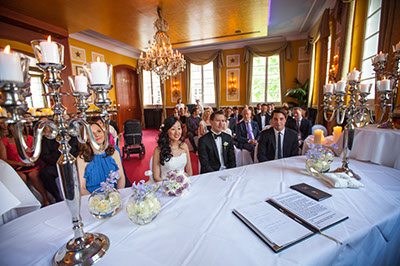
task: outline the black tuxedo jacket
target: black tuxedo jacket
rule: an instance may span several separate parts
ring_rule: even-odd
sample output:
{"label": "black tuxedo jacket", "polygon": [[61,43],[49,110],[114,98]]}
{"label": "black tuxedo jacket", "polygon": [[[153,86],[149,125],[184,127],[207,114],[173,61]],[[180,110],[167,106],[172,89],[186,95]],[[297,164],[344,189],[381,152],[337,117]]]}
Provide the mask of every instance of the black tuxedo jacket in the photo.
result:
{"label": "black tuxedo jacket", "polygon": [[[261,162],[275,159],[276,147],[276,141],[274,129],[272,127],[267,130],[262,131],[258,145],[257,159]],[[297,133],[291,129],[285,128],[285,132],[283,142],[283,157],[285,158],[299,155],[299,146],[298,142]]]}
{"label": "black tuxedo jacket", "polygon": [[231,129],[232,133],[232,134],[236,133],[236,119],[232,116],[228,118],[227,121],[229,121],[229,126],[227,126]]}
{"label": "black tuxedo jacket", "polygon": [[[258,123],[258,126],[261,132],[263,129],[262,125],[261,112],[260,114],[256,114],[253,119],[255,121]],[[271,117],[267,112],[266,115],[265,125],[269,125],[271,118]]]}
{"label": "black tuxedo jacket", "polygon": [[[201,173],[211,172],[220,170],[221,164],[219,158],[218,152],[214,137],[212,132],[210,131],[199,139],[198,148],[198,154],[200,162],[201,168]],[[236,167],[236,163],[234,151],[234,146],[233,141],[231,136],[221,131],[222,142],[223,156],[224,164],[226,168],[232,168]],[[227,142],[226,146],[223,145]]]}
{"label": "black tuxedo jacket", "polygon": [[[312,134],[312,124],[310,120],[303,118],[302,119],[300,125],[300,127],[301,139],[304,140],[310,135]],[[287,122],[287,128],[289,128],[297,132],[298,131],[297,124],[295,119],[292,119]]]}
{"label": "black tuxedo jacket", "polygon": [[[239,123],[242,119],[244,117],[240,114],[238,114],[238,121]],[[235,121],[236,123],[236,118],[235,114],[232,114],[231,116]]]}
{"label": "black tuxedo jacket", "polygon": [[[248,143],[249,140],[247,134],[247,129],[245,121],[241,121],[237,126],[236,131],[236,137],[238,144],[238,148],[241,149],[243,148],[243,144],[246,143]],[[260,137],[260,130],[259,130],[257,122],[256,122],[252,120],[250,121],[253,131],[254,138],[258,141]]]}

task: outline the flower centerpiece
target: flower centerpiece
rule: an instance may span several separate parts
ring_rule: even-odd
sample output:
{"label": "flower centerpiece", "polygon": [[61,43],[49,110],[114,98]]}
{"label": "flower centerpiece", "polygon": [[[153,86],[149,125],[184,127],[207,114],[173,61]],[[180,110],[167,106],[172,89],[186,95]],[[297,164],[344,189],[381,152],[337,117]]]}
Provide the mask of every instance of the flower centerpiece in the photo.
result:
{"label": "flower centerpiece", "polygon": [[[308,171],[312,174],[324,173],[329,171],[330,169],[330,165],[334,159],[334,155],[332,151],[328,148],[323,147],[321,144],[312,144],[310,145],[311,149],[307,151],[306,156],[307,160],[306,161],[306,166]],[[332,144],[332,147],[337,149],[337,148],[336,144]]]}
{"label": "flower centerpiece", "polygon": [[183,171],[173,170],[171,170],[167,172],[166,178],[162,182],[162,186],[165,194],[171,196],[181,196],[187,193],[190,188],[191,184],[190,180],[187,174]]}
{"label": "flower centerpiece", "polygon": [[132,189],[133,187],[134,193],[130,198],[127,205],[126,210],[129,218],[134,222],[141,225],[147,224],[154,220],[160,211],[161,207],[160,202],[158,198],[162,195],[162,191],[160,187],[155,184],[146,183],[142,180],[137,184],[133,184]]}
{"label": "flower centerpiece", "polygon": [[120,177],[118,172],[110,171],[109,177],[105,181],[100,183],[100,188],[93,191],[89,198],[88,203],[88,207],[91,214],[95,217],[99,219],[104,219],[109,218],[115,215],[121,208],[121,199],[120,194],[118,190],[114,188],[114,185]]}

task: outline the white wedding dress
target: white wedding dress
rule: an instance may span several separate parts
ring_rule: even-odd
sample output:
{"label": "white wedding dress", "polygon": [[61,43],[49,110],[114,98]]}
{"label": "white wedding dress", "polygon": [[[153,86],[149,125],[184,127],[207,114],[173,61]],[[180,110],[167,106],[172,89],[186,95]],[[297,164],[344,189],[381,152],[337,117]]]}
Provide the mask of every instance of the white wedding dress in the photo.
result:
{"label": "white wedding dress", "polygon": [[185,171],[185,167],[187,162],[187,156],[185,152],[179,156],[175,157],[171,157],[169,161],[164,163],[164,165],[161,165],[161,171],[160,175],[162,179],[165,179],[168,172],[168,171],[172,170]]}

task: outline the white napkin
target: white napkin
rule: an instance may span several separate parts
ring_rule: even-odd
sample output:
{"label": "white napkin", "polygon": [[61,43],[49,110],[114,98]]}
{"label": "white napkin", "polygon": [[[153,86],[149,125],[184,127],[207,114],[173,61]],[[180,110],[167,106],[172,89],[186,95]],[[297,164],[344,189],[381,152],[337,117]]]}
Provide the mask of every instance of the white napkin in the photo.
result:
{"label": "white napkin", "polygon": [[350,177],[348,174],[339,172],[341,173],[325,173],[319,174],[319,177],[330,184],[335,188],[360,188],[365,186],[360,182],[354,178]]}

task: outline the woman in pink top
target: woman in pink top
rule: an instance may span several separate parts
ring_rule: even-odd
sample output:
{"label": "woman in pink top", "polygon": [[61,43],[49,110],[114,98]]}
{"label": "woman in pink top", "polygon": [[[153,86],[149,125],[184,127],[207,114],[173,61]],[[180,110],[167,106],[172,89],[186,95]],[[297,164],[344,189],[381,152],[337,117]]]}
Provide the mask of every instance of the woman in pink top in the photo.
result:
{"label": "woman in pink top", "polygon": [[[32,182],[32,183],[35,188],[41,195],[43,199],[42,205],[46,206],[50,204],[46,191],[39,176],[39,167],[34,163],[24,163],[19,157],[17,149],[16,144],[11,131],[12,128],[9,124],[8,128],[8,132],[7,136],[0,140],[0,158],[12,166],[24,182],[27,183],[28,177]],[[33,144],[33,137],[29,135],[24,135],[25,142],[30,149]],[[31,156],[33,152],[28,152],[27,155]]]}

